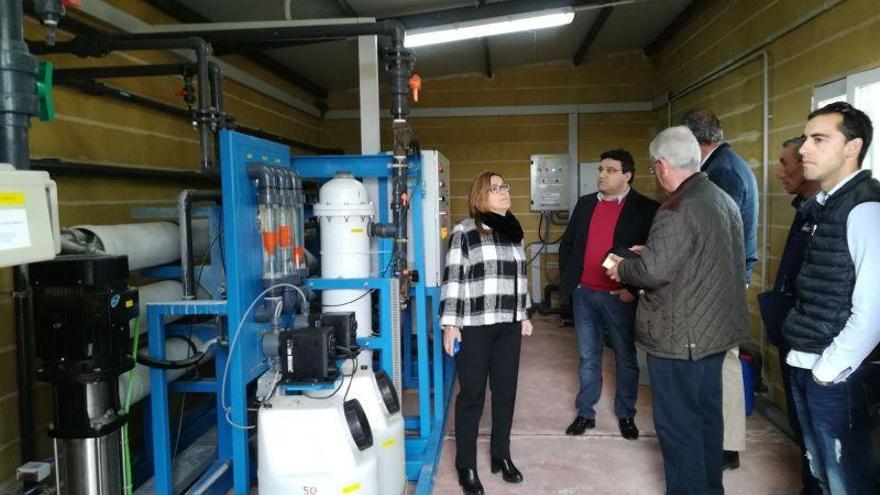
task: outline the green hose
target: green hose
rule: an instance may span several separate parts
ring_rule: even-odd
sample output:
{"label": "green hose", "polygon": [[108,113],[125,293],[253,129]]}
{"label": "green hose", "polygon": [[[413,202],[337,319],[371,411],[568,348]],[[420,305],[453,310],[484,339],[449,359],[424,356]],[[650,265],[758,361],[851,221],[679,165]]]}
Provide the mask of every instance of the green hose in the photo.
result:
{"label": "green hose", "polygon": [[[132,495],[133,491],[132,469],[131,462],[131,453],[128,432],[128,421],[123,425],[122,436],[124,480],[124,493],[127,495]],[[132,391],[132,383],[134,378],[136,367],[129,371],[126,388],[124,408],[125,413],[128,414],[130,408]],[[132,355],[133,357],[137,355],[139,348],[139,317],[134,321],[134,333]]]}

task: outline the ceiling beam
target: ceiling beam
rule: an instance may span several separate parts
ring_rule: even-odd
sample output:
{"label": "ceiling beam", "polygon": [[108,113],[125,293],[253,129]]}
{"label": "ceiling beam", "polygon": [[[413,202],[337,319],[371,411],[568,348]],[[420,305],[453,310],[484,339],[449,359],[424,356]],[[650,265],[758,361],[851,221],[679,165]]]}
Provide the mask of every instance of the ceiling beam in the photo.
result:
{"label": "ceiling beam", "polygon": [[490,53],[489,38],[485,37],[481,39],[482,43],[484,52],[485,67],[485,71],[487,78],[492,79],[494,75],[492,65],[491,57]]}
{"label": "ceiling beam", "polygon": [[[247,51],[240,54],[247,59],[277,76],[307,92],[313,96],[322,100],[328,98],[329,94],[328,90],[299,73],[291,69],[273,57],[258,51]],[[177,0],[148,0],[148,3],[184,23],[204,23],[212,21]]]}
{"label": "ceiling beam", "polygon": [[348,17],[360,17],[356,11],[350,5],[347,0],[335,0],[338,10]]}
{"label": "ceiling beam", "polygon": [[658,54],[662,49],[673,37],[678,32],[695,18],[698,11],[706,4],[705,0],[692,0],[667,27],[644,48],[644,55],[651,56]]}
{"label": "ceiling beam", "polygon": [[[483,42],[483,59],[485,62],[486,77],[490,79],[495,75],[492,71],[492,54],[489,50],[489,38],[488,37],[479,39]],[[479,8],[486,5],[486,0],[477,0],[477,8]]]}
{"label": "ceiling beam", "polygon": [[[483,48],[484,54],[484,63],[485,71],[487,78],[492,79],[494,74],[493,73],[491,57],[489,41],[488,37],[482,37],[481,40]],[[485,6],[485,0],[478,0],[476,7],[479,8]]]}
{"label": "ceiling beam", "polygon": [[574,66],[578,66],[583,61],[584,57],[610,16],[614,8],[612,7],[603,7],[599,12],[590,29],[574,56],[573,60]]}
{"label": "ceiling beam", "polygon": [[[391,17],[378,20],[395,20],[401,22],[409,30],[505,16],[529,13],[549,9],[569,7],[578,10],[597,8],[621,4],[621,0],[508,0],[503,2],[481,3],[476,7],[460,7],[404,16]],[[642,0],[633,0],[634,3]]]}

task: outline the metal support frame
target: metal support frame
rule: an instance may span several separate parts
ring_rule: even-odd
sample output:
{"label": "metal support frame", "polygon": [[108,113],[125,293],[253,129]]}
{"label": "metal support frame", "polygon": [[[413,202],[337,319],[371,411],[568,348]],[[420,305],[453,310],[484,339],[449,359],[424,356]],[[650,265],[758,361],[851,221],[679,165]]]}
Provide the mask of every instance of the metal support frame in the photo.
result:
{"label": "metal support frame", "polygon": [[[207,487],[210,493],[221,493],[231,486],[236,494],[248,494],[252,472],[247,425],[247,385],[266,370],[267,362],[261,355],[259,340],[263,328],[245,314],[251,302],[261,291],[262,262],[259,237],[254,220],[257,206],[254,189],[246,173],[246,166],[254,161],[278,165],[288,164],[305,178],[330,179],[337,171],[346,170],[361,178],[375,178],[386,194],[394,177],[394,157],[387,155],[290,157],[288,147],[231,131],[221,131],[222,220],[225,254],[227,299],[186,301],[147,305],[151,357],[164,358],[164,337],[175,330],[164,326],[165,315],[218,315],[216,327],[201,328],[203,340],[219,339],[214,351],[215,379],[177,382],[169,387],[164,370],[151,369],[150,425],[156,494],[171,495],[173,484],[170,421],[167,413],[169,392],[212,393],[216,395],[217,447],[216,460],[195,484],[200,487]],[[439,288],[428,288],[423,278],[410,287],[410,301],[416,333],[415,358],[418,376],[419,415],[404,420],[411,433],[405,441],[407,477],[419,481],[419,491],[428,494],[439,457],[452,377],[448,359],[442,353],[439,319]],[[396,354],[393,315],[398,286],[394,277],[389,276],[358,279],[310,279],[305,283],[312,290],[373,288],[378,292],[380,311],[380,336],[359,339],[360,344],[379,353],[379,365],[394,378]],[[414,229],[415,269],[424,273],[424,246],[422,216],[423,184],[421,178],[420,158],[415,157],[408,170],[407,181],[411,196]],[[391,260],[391,239],[381,239],[380,244],[381,267]],[[386,198],[378,213],[379,220],[387,220],[388,206]],[[222,401],[225,374],[225,405]]]}
{"label": "metal support frame", "polygon": [[[247,385],[261,375],[268,366],[260,347],[260,336],[264,328],[245,314],[250,303],[261,291],[262,264],[260,242],[255,221],[257,208],[254,188],[247,176],[246,166],[255,161],[277,165],[288,164],[290,153],[288,147],[231,131],[220,131],[222,190],[223,194],[222,217],[227,300],[203,300],[147,305],[151,357],[163,358],[166,332],[163,317],[167,315],[212,315],[223,317],[214,334],[203,336],[205,340],[215,337],[225,345],[216,345],[214,352],[215,380],[201,380],[197,382],[180,382],[174,385],[174,390],[216,394],[218,437],[217,458],[195,485],[209,488],[208,493],[224,493],[232,485],[236,494],[248,494],[251,471],[248,429],[241,428],[247,424]],[[168,411],[168,385],[164,370],[154,369],[151,373],[151,425],[156,494],[172,495],[171,444]],[[225,405],[222,391],[225,385]]]}
{"label": "metal support frame", "polygon": [[[404,388],[414,384],[418,389],[419,415],[405,418],[405,427],[411,432],[406,441],[406,471],[408,479],[418,482],[417,490],[429,494],[442,445],[442,437],[452,375],[446,372],[452,363],[442,353],[442,336],[439,324],[440,288],[427,287],[423,276],[418,282],[414,282],[409,293],[411,302],[411,317],[408,324],[402,325],[404,377],[410,370],[415,355],[416,376]],[[330,179],[339,171],[345,170],[362,179],[378,178],[380,190],[378,209],[379,222],[385,221],[388,213],[387,195],[388,185],[394,174],[392,166],[394,159],[391,155],[362,156],[328,156],[294,157],[291,162],[293,167],[303,178]],[[413,224],[411,241],[414,249],[415,269],[424,274],[424,227],[422,223],[422,200],[424,196],[420,157],[411,157],[407,180],[410,193]],[[384,278],[373,279],[337,280],[315,279],[309,281],[309,286],[316,289],[346,289],[368,287],[367,283],[379,283]],[[382,315],[382,333],[370,343],[373,349],[380,347],[389,348],[393,336],[384,331],[387,323]],[[380,242],[380,266],[387,266],[391,240],[383,238]],[[380,364],[386,372],[391,372],[392,356],[380,353]],[[413,327],[416,331],[415,353],[409,342]],[[380,313],[385,314],[385,299],[380,299]]]}
{"label": "metal support frame", "polygon": [[[150,444],[153,452],[154,480],[156,492],[161,495],[173,495],[172,445],[168,407],[169,388],[165,370],[157,368],[150,368],[150,383],[151,391],[149,404],[151,424],[150,429],[152,436]],[[201,315],[225,315],[227,304],[223,301],[193,301],[191,302],[152,304],[147,304],[147,316],[149,332],[149,352],[151,357],[158,359],[165,359],[165,344],[166,330],[164,320],[164,316]],[[215,359],[215,371],[222,373],[226,358],[221,359],[222,353],[218,352]],[[218,408],[218,417],[223,416],[222,408]],[[224,453],[218,451],[218,456],[222,458]],[[222,424],[218,424],[219,429],[224,429]]]}

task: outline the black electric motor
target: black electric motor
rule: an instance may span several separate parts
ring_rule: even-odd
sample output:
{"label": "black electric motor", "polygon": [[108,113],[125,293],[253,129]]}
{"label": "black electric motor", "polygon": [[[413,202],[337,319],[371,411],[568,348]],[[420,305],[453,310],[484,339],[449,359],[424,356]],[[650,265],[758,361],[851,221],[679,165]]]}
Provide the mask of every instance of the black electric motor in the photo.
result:
{"label": "black electric motor", "polygon": [[128,264],[126,256],[65,255],[49,261],[29,265],[38,356],[42,362],[38,372],[39,379],[53,384],[54,406],[54,421],[49,432],[54,439],[60,493],[81,494],[122,493],[120,430],[127,420],[119,399],[119,376],[134,367],[131,351],[130,321],[139,315],[137,291],[128,287]]}

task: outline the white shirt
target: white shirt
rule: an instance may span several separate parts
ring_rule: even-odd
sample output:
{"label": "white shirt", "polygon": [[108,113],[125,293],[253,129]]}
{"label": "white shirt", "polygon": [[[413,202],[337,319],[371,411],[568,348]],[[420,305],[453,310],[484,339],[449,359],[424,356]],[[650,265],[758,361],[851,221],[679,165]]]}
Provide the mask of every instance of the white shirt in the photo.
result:
{"label": "white shirt", "polygon": [[[856,279],[852,297],[851,314],[842,330],[821,354],[816,354],[794,350],[790,351],[786,359],[787,364],[804,369],[811,369],[816,380],[824,383],[845,381],[851,373],[857,369],[880,341],[880,304],[876,304],[876,295],[880,289],[880,227],[880,203],[870,202],[857,205],[848,215],[846,229],[848,249],[855,268]],[[815,200],[824,205],[827,199],[853,178],[860,170],[845,178],[829,192],[819,191]]]}
{"label": "white shirt", "polygon": [[619,204],[626,198],[631,189],[628,185],[627,188],[619,195],[616,198],[607,196],[600,192],[597,193],[597,197],[599,201],[614,200]]}

